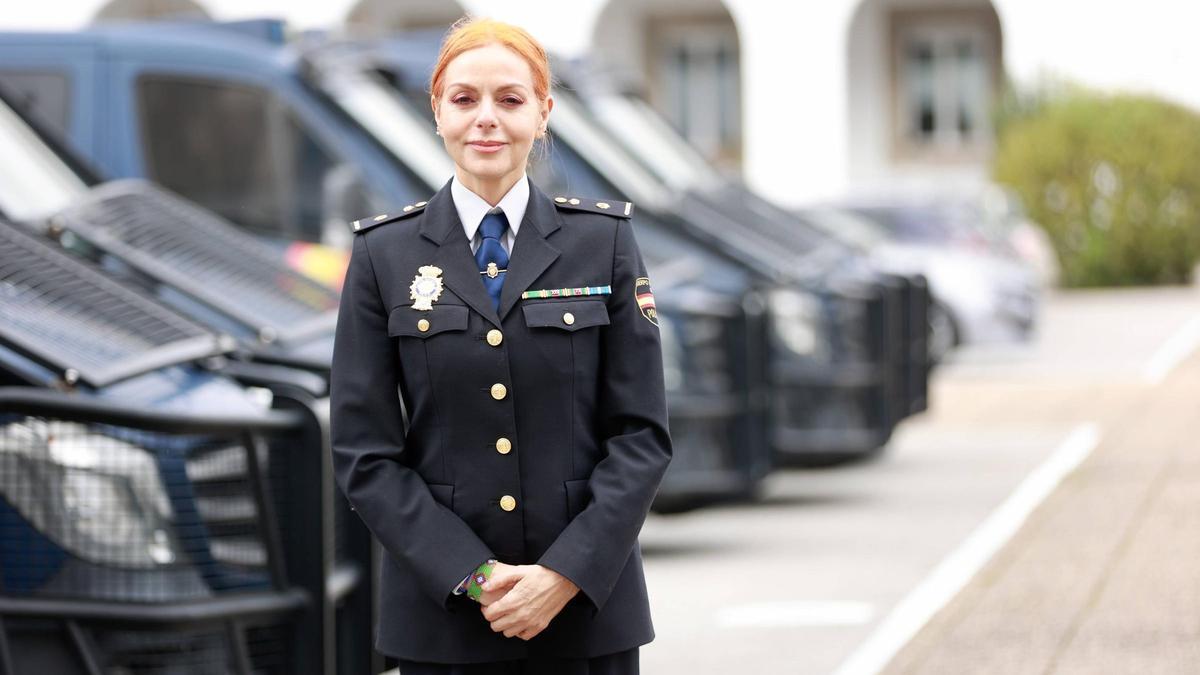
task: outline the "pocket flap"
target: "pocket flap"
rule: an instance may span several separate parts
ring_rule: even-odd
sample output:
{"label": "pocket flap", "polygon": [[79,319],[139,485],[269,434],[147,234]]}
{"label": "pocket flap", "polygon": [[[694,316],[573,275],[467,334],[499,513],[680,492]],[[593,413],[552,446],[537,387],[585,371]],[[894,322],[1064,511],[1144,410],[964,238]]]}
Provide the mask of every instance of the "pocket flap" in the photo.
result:
{"label": "pocket flap", "polygon": [[[469,308],[464,305],[435,305],[430,310],[424,311],[414,309],[410,304],[394,308],[390,311],[388,319],[388,335],[393,336],[407,336],[425,338],[447,331],[456,330],[467,330]],[[427,330],[421,330],[421,320],[427,321]]]}
{"label": "pocket flap", "polygon": [[574,331],[584,328],[602,325],[609,325],[610,321],[606,305],[602,300],[579,300],[575,301],[558,301],[528,302],[522,307],[527,327],[553,327],[568,331]]}

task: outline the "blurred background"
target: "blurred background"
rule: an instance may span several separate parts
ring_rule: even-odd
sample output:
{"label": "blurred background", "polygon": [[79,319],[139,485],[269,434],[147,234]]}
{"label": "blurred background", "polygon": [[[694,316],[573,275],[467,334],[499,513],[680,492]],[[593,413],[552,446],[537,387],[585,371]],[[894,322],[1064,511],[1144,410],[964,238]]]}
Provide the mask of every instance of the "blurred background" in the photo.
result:
{"label": "blurred background", "polygon": [[454,171],[434,131],[427,81],[443,32],[466,12],[523,25],[551,50],[556,81],[549,139],[530,165],[531,178],[551,196],[633,201],[636,234],[656,287],[675,457],[641,537],[658,637],[641,651],[646,673],[1017,673],[1200,672],[1199,479],[1193,420],[1200,387],[1200,294],[1193,283],[1200,251],[1200,44],[1189,38],[1200,11],[1186,3],[981,0],[857,0],[775,4],[747,0],[423,1],[63,0],[8,8],[0,18],[0,623],[0,673],[383,673],[394,665],[371,649],[378,549],[332,484],[328,456],[328,380],[339,291],[355,222],[428,199]]}

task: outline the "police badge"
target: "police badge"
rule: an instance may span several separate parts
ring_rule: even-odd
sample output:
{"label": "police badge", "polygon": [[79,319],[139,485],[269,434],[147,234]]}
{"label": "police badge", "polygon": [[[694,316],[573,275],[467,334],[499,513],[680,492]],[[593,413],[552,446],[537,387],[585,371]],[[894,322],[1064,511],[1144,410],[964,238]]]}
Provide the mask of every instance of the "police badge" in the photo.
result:
{"label": "police badge", "polygon": [[640,311],[643,316],[652,323],[657,326],[659,325],[654,297],[651,291],[649,278],[645,277],[638,277],[635,282],[634,296]]}
{"label": "police badge", "polygon": [[413,301],[413,309],[425,311],[432,309],[432,303],[438,300],[443,290],[443,281],[440,277],[442,270],[438,267],[429,265],[419,267],[419,273],[414,279],[410,287],[410,296]]}

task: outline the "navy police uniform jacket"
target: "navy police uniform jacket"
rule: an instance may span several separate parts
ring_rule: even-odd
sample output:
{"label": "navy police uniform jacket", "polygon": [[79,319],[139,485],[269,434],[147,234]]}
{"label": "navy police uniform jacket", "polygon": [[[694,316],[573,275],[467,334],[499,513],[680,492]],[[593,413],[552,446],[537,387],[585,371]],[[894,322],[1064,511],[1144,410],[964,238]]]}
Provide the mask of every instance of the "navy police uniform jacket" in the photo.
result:
{"label": "navy police uniform jacket", "polygon": [[[337,485],[386,550],[381,573],[377,649],[402,659],[446,663],[468,663],[539,657],[592,657],[633,648],[654,639],[637,537],[671,456],[658,325],[644,265],[632,233],[628,203],[551,199],[531,184],[528,207],[516,237],[497,312],[483,284],[446,184],[433,198],[398,215],[359,222],[341,300],[331,382],[331,441]],[[464,576],[490,556],[509,564],[541,564],[571,579],[581,590],[543,632],[528,642],[493,632],[476,602],[451,593]],[[526,293],[570,288],[593,294]]]}

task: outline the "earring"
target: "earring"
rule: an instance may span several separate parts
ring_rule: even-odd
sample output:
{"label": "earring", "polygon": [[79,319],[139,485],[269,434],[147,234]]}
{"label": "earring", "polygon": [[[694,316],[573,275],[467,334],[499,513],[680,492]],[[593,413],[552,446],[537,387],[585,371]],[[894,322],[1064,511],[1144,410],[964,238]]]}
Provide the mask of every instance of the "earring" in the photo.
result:
{"label": "earring", "polygon": [[435,133],[436,135],[441,136],[442,134],[440,127],[440,126],[436,128]]}

